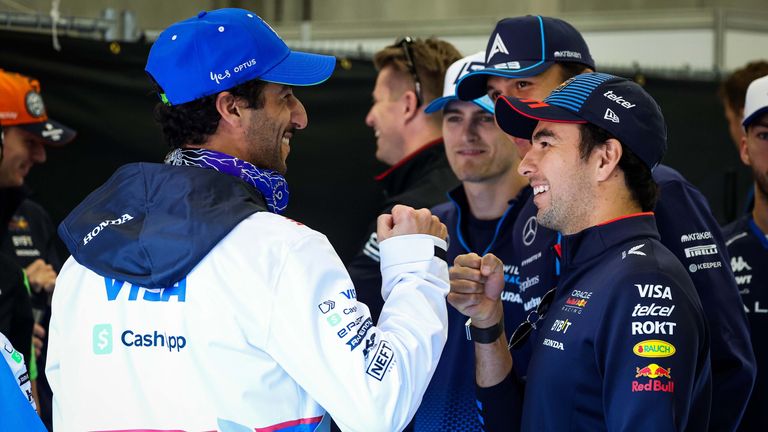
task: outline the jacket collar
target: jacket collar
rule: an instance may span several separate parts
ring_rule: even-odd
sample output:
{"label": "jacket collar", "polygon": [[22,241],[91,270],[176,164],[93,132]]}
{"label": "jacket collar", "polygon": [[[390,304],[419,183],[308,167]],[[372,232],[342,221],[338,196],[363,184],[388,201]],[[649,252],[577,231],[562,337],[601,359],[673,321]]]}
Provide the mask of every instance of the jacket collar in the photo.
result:
{"label": "jacket collar", "polygon": [[424,145],[382,173],[376,176],[375,180],[380,182],[386,191],[391,194],[397,194],[409,184],[425,176],[432,167],[430,161],[434,160],[445,159],[445,153],[443,143],[443,139],[439,138]]}
{"label": "jacket collar", "polygon": [[[516,196],[508,201],[509,206],[497,221],[496,230],[494,236],[481,255],[484,255],[492,250],[500,234],[507,225],[513,224],[522,207],[532,193],[532,188],[526,185]],[[465,236],[463,232],[463,228],[462,217],[470,217],[470,211],[467,197],[462,184],[447,193],[448,197],[456,209],[457,213],[456,224],[455,230],[457,234],[458,240],[462,247],[467,252],[473,252],[465,240]]]}
{"label": "jacket collar", "polygon": [[579,266],[597,257],[607,251],[619,245],[635,240],[652,238],[658,241],[660,237],[655,222],[655,218],[653,212],[646,212],[627,215],[593,226],[575,234],[563,236],[561,247],[561,258],[564,269]]}

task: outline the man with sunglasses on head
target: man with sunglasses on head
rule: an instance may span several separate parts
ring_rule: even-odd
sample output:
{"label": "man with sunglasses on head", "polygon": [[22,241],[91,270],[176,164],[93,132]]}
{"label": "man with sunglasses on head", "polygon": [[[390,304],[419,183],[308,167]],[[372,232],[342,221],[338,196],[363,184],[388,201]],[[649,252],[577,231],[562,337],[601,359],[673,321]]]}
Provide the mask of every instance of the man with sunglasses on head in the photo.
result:
{"label": "man with sunglasses on head", "polygon": [[444,260],[446,229],[428,210],[397,206],[378,219],[385,304],[377,327],[366,306],[355,299],[355,287],[325,235],[280,215],[290,198],[285,178],[287,158],[296,132],[307,128],[308,116],[293,87],[321,84],[334,72],[334,57],[292,51],[265,21],[248,10],[232,8],[201,12],[164,30],[151,48],[145,70],[155,83],[160,100],[154,112],[171,150],[164,163],[126,164],[74,209],[58,229],[73,256],[63,265],[54,295],[47,374],[54,392],[54,428],[69,431],[143,430],[300,431],[327,430],[331,414],[345,431],[400,431],[414,414],[435,368],[446,337],[447,264]]}
{"label": "man with sunglasses on head", "polygon": [[[540,328],[528,369],[526,386],[512,374],[487,392],[485,402],[505,405],[506,418],[486,418],[486,430],[558,431],[563,430],[613,430],[702,431],[708,426],[711,392],[708,328],[693,283],[679,260],[660,242],[653,212],[658,190],[651,173],[666,151],[666,127],[659,106],[643,89],[631,81],[602,73],[586,73],[567,80],[543,101],[500,97],[495,105],[497,123],[508,135],[532,138],[532,145],[518,169],[532,184],[538,223],[563,235],[559,248],[562,271],[557,289],[544,296],[538,308],[519,329],[524,333],[532,324]],[[485,330],[500,325],[503,313],[498,297],[503,285],[502,263],[496,256],[471,254],[458,257],[451,271],[450,303],[471,317],[473,325]],[[493,342],[475,344],[478,359],[499,358],[507,369],[514,368],[503,329]],[[624,104],[604,95],[621,95]],[[523,336],[513,333],[513,343]]]}
{"label": "man with sunglasses on head", "polygon": [[[746,320],[733,276],[728,268],[723,237],[704,196],[675,170],[660,164],[652,172],[660,192],[659,200],[654,210],[662,243],[683,263],[693,281],[707,316],[712,338],[713,406],[710,428],[714,431],[731,431],[736,429],[748,401],[755,375],[755,363]],[[555,88],[558,74],[563,80],[580,73],[596,68],[586,43],[580,33],[568,23],[554,18],[535,16],[501,19],[490,37],[486,52],[487,68],[467,75],[458,83],[457,94],[461,99],[470,99],[486,93],[494,99],[502,95],[524,99],[542,100]],[[536,281],[534,285],[523,293],[523,305],[528,312],[533,311],[546,291],[557,284],[561,266],[554,247],[560,242],[560,234],[538,224],[533,200],[529,198],[513,228],[514,243],[519,265],[521,282]],[[478,381],[484,387],[500,382],[509,372],[502,368],[478,367]],[[531,147],[529,137],[513,137],[522,158]],[[605,97],[622,106],[630,105],[619,95],[609,92]],[[536,330],[524,347],[535,339]],[[499,362],[491,360],[489,364],[499,366]],[[526,44],[512,43],[526,39]],[[611,117],[615,123],[621,119]]]}
{"label": "man with sunglasses on head", "polygon": [[[376,158],[390,167],[375,178],[383,190],[383,200],[378,213],[388,213],[397,203],[417,208],[429,208],[444,201],[446,193],[459,184],[446,159],[441,130],[441,117],[438,113],[428,114],[423,110],[430,102],[442,94],[442,84],[448,67],[462,57],[456,48],[449,43],[435,38],[417,39],[406,37],[376,53],[373,60],[378,73],[372,95],[372,105],[365,119],[366,124],[373,129],[376,139]],[[380,257],[375,218],[370,225],[361,249],[346,266],[357,289],[358,298],[369,306],[375,323],[383,304],[381,293]]]}

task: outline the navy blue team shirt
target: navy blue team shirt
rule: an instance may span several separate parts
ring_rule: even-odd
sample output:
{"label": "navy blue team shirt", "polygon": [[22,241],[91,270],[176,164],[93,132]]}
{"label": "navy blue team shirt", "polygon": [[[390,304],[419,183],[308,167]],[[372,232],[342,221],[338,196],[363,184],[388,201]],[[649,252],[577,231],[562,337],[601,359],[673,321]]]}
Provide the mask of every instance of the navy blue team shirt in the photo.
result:
{"label": "navy blue team shirt", "polygon": [[[659,187],[660,195],[655,214],[661,243],[672,252],[683,265],[694,284],[704,310],[710,330],[712,349],[710,353],[713,379],[713,395],[710,431],[736,431],[749,399],[756,372],[756,365],[751,345],[748,326],[734,278],[728,266],[728,257],[722,234],[703,195],[679,173],[670,167],[659,165],[652,174]],[[557,284],[561,270],[555,249],[560,240],[560,234],[536,224],[535,218],[537,209],[531,197],[523,206],[513,229],[513,248],[519,267],[521,280],[538,280],[539,284],[522,293],[525,312],[535,309],[548,288]],[[483,418],[491,424],[509,414],[509,408],[479,396],[488,392],[478,389],[479,401]],[[527,375],[527,370],[515,370],[516,377]],[[527,345],[539,340],[535,331]],[[514,369],[524,369],[527,363],[514,364]]]}
{"label": "navy blue team shirt", "polygon": [[[474,371],[474,343],[466,338],[465,323],[468,318],[448,304],[448,339],[435,372],[412,424],[415,432],[480,431],[482,427],[479,419],[476,401]],[[504,270],[505,286],[501,296],[504,308],[505,324],[508,328],[517,325],[523,318],[523,304],[517,266],[512,264],[512,228],[523,204],[531,197],[532,188],[526,187],[513,199],[509,201],[509,206],[501,218],[493,220],[477,220],[471,214],[462,185],[448,193],[449,201],[431,209],[434,215],[438,216],[448,229],[449,242],[447,260],[450,266],[458,255],[474,252],[482,256],[487,253],[493,253],[505,262]],[[530,357],[530,351],[518,351],[513,354],[519,364],[527,363]]]}
{"label": "navy blue team shirt", "polygon": [[740,430],[749,431],[768,430],[768,371],[768,344],[763,343],[768,327],[768,259],[768,239],[765,234],[755,223],[751,214],[746,214],[722,229],[731,260],[730,265],[737,283],[752,332],[752,343],[758,367],[757,377],[750,401],[743,418]]}
{"label": "navy blue team shirt", "polygon": [[711,398],[711,376],[709,354],[709,335],[702,308],[690,277],[672,253],[660,243],[653,214],[641,213],[589,228],[561,239],[562,271],[556,295],[536,338],[525,385],[512,373],[501,385],[479,390],[481,400],[505,409],[502,417],[486,418],[486,430],[523,431],[593,431],[614,430],[701,431],[706,429]]}

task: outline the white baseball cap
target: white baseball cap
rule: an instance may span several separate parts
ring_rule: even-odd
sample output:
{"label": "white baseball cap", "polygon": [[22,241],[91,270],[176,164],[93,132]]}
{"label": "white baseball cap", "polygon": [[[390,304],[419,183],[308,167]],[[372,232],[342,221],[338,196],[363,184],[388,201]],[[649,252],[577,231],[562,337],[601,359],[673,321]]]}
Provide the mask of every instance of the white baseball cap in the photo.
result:
{"label": "white baseball cap", "polygon": [[[471,72],[485,68],[485,64],[484,60],[485,52],[482,51],[463,58],[450,65],[446,72],[444,83],[444,87],[443,96],[432,101],[425,109],[425,113],[431,113],[443,109],[447,103],[459,99],[456,95],[456,85],[461,77]],[[484,110],[490,113],[494,114],[494,104],[487,95],[471,101]]]}
{"label": "white baseball cap", "polygon": [[763,114],[768,112],[768,75],[761,78],[754,80],[749,86],[747,90],[744,108],[744,119],[741,124],[745,128]]}

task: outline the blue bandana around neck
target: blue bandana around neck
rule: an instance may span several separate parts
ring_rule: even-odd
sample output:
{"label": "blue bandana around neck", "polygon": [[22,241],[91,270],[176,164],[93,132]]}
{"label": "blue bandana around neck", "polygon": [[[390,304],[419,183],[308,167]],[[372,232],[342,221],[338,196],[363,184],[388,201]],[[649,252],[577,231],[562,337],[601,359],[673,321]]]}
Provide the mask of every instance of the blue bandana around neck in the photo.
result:
{"label": "blue bandana around neck", "polygon": [[271,170],[261,169],[248,162],[239,159],[230,155],[207,149],[174,149],[165,159],[166,164],[177,166],[193,166],[215,170],[241,179],[255,188],[264,196],[269,212],[280,214],[286,209],[289,198],[289,192],[287,183],[284,177],[279,173]]}

